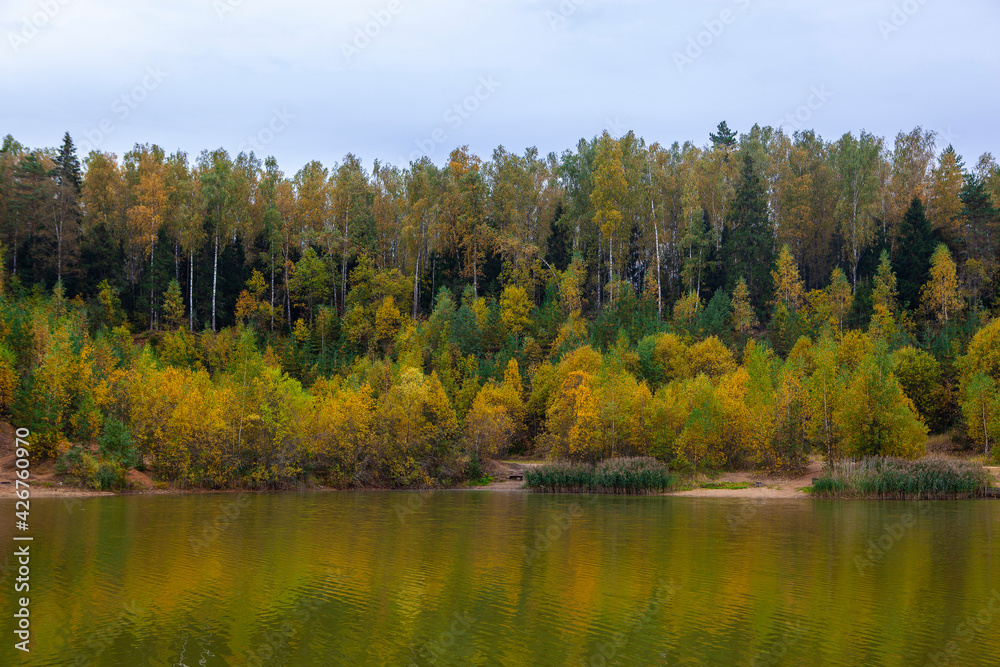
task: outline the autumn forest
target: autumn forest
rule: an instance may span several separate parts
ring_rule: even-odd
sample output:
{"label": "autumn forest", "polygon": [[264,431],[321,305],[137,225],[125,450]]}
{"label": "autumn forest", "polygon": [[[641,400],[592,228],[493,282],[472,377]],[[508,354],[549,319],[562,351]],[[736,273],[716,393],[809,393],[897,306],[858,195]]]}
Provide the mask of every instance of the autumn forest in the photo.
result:
{"label": "autumn forest", "polygon": [[132,467],[179,486],[273,488],[315,483],[340,487],[423,487],[483,478],[486,461],[518,453],[591,462],[622,456],[654,456],[675,471],[795,468],[812,455],[921,457],[930,434],[943,434],[971,452],[993,459],[1000,430],[1000,167],[989,153],[968,162],[921,127],[889,139],[862,132],[829,141],[814,134],[756,126],[739,135],[722,122],[704,143],[649,144],[632,133],[584,140],[562,154],[512,153],[500,146],[487,159],[456,148],[441,167],[427,157],[403,167],[375,162],[369,171],[353,153],[329,166],[314,161],[287,175],[273,158],[215,150],[192,156],[141,143],[123,156],[97,151],[79,157],[68,133],[58,148],[28,148],[8,134],[0,151],[0,413],[13,424],[32,428],[37,457],[57,459],[61,470],[96,488],[125,488]]}

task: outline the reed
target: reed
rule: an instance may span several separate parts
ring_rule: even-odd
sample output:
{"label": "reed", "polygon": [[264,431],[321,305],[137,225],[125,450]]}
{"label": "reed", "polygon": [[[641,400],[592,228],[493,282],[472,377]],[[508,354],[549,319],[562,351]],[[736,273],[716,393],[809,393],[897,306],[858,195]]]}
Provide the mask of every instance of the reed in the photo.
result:
{"label": "reed", "polygon": [[973,463],[938,457],[929,457],[918,460],[909,460],[887,457],[868,457],[860,459],[850,459],[839,461],[828,467],[813,486],[813,494],[830,497],[847,497],[889,499],[939,499],[966,498],[983,495],[992,482],[991,476],[982,466]]}
{"label": "reed", "polygon": [[609,494],[638,495],[669,491],[677,486],[679,478],[662,463],[651,457],[629,457],[608,459],[595,465],[571,462],[557,462],[525,470],[525,482],[528,487],[543,492],[593,493]]}

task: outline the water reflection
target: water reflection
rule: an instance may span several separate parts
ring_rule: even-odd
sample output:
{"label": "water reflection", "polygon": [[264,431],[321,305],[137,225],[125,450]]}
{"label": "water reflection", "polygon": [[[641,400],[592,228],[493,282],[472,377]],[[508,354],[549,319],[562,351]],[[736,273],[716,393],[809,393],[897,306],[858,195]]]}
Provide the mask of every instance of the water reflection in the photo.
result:
{"label": "water reflection", "polygon": [[[895,503],[796,500],[759,502],[730,499],[584,497],[477,491],[423,493],[320,493],[247,495],[211,495],[92,498],[70,507],[57,500],[37,499],[32,518],[38,527],[32,553],[31,602],[33,649],[28,662],[8,643],[0,648],[0,664],[183,665],[573,665],[864,664],[868,665],[993,664],[1000,649],[1000,579],[995,535],[1000,509],[995,501]],[[7,609],[14,608],[15,593],[6,585]]]}

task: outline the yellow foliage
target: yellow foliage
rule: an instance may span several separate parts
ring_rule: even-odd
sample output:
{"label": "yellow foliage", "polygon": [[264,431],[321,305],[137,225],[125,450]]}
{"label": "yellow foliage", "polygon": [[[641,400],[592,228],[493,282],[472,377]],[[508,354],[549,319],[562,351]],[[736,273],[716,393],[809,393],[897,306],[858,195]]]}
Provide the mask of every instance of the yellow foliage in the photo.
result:
{"label": "yellow foliage", "polygon": [[777,262],[777,267],[771,273],[775,288],[775,303],[783,303],[789,311],[796,311],[802,306],[804,293],[804,286],[800,278],[798,268],[787,244],[781,250]]}
{"label": "yellow foliage", "polygon": [[691,346],[688,351],[688,362],[691,374],[696,375],[702,372],[712,378],[717,378],[736,369],[736,364],[731,351],[716,336],[712,336]]}
{"label": "yellow foliage", "polygon": [[691,291],[684,297],[680,299],[674,304],[673,313],[673,319],[676,325],[685,327],[689,327],[693,324],[701,305],[700,301],[696,293]]}
{"label": "yellow foliage", "polygon": [[467,445],[475,454],[477,460],[484,458],[496,458],[504,456],[512,443],[515,431],[514,423],[505,405],[500,390],[494,385],[488,384],[483,386],[473,402],[465,421],[465,432]]}
{"label": "yellow foliage", "polygon": [[523,287],[507,285],[501,294],[500,305],[501,318],[507,334],[520,336],[531,323],[530,316],[532,305]]}
{"label": "yellow foliage", "polygon": [[934,315],[939,321],[948,322],[951,318],[959,315],[964,308],[964,302],[959,287],[957,276],[956,266],[946,245],[940,243],[931,258],[930,277],[922,289],[922,304],[926,312]]}
{"label": "yellow foliage", "polygon": [[757,324],[756,317],[750,299],[749,290],[744,278],[741,278],[734,290],[732,305],[733,309],[733,325],[736,332],[742,335],[748,334]]}

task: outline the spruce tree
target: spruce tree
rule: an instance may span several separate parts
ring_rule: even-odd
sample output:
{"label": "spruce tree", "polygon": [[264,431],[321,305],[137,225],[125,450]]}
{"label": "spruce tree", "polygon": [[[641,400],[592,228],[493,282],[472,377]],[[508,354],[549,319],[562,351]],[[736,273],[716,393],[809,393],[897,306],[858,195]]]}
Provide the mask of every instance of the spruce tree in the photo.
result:
{"label": "spruce tree", "polygon": [[763,180],[757,172],[750,155],[745,152],[740,176],[735,193],[730,201],[726,219],[726,246],[723,253],[727,268],[727,285],[730,290],[734,289],[741,278],[745,279],[749,292],[751,302],[758,308],[770,303],[773,296],[773,281],[771,273],[775,265],[775,244],[768,213],[767,202]]}
{"label": "spruce tree", "polygon": [[919,305],[921,288],[927,280],[930,267],[930,259],[935,249],[937,242],[921,201],[918,197],[914,197],[902,220],[896,251],[892,259],[892,268],[897,280],[898,295],[903,306],[912,309]]}

